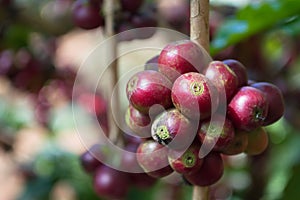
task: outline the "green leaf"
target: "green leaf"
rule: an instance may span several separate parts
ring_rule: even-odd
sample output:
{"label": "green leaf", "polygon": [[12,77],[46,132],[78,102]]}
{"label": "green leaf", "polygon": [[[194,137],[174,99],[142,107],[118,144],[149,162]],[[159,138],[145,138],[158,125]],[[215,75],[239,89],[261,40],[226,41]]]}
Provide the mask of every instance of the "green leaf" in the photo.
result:
{"label": "green leaf", "polygon": [[265,1],[258,3],[253,3],[238,11],[235,16],[228,19],[222,25],[217,32],[215,37],[211,43],[211,54],[214,55],[223,49],[231,45],[233,45],[251,36],[276,26],[277,25],[281,25],[289,21],[292,17],[299,16],[300,10],[300,5],[297,1],[287,0],[280,0],[274,1]]}

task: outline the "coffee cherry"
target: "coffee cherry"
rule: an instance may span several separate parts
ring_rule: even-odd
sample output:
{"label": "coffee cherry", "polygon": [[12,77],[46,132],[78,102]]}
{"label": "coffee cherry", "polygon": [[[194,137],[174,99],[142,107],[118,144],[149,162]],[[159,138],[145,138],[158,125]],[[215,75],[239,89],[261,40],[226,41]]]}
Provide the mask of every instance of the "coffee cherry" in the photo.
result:
{"label": "coffee cherry", "polygon": [[249,86],[245,86],[240,88],[231,101],[228,106],[228,116],[231,120],[236,128],[239,129],[249,131],[253,130],[259,127],[263,124],[268,112],[268,102],[266,97],[264,93],[257,89]]}
{"label": "coffee cherry", "polygon": [[213,184],[217,182],[222,176],[224,171],[224,167],[222,158],[220,154],[215,152],[211,152],[205,157],[204,158],[202,166],[199,170],[193,173],[189,174],[185,174],[184,177],[187,181],[193,185],[202,186],[208,186]]}
{"label": "coffee cherry", "polygon": [[152,140],[148,140],[140,144],[137,150],[137,160],[139,164],[143,169],[146,173],[153,177],[160,178],[168,175],[172,173],[173,171],[168,162],[168,149],[165,147]]}
{"label": "coffee cherry", "polygon": [[132,106],[130,104],[127,110],[125,118],[125,121],[129,128],[137,135],[143,137],[151,137],[151,120],[149,116],[140,112]]}
{"label": "coffee cherry", "polygon": [[[206,70],[205,76],[216,86],[220,94],[221,94],[227,95],[226,96],[227,101],[231,101],[230,100],[237,90],[238,88],[238,79],[235,73],[226,65],[223,62],[219,61],[212,61]],[[225,94],[224,94],[224,90],[225,90]]]}
{"label": "coffee cherry", "polygon": [[283,96],[280,89],[276,86],[273,84],[265,82],[258,82],[253,84],[252,83],[251,87],[257,88],[265,94],[268,102],[268,113],[266,118],[264,121],[263,126],[269,125],[275,122],[281,118],[283,116],[284,112],[284,103]]}
{"label": "coffee cherry", "polygon": [[208,119],[202,122],[200,128],[198,132],[198,136],[201,142],[204,143],[204,140],[209,146],[213,146],[213,150],[218,151],[222,150],[224,148],[234,139],[235,133],[234,127],[232,123],[229,119],[222,117],[218,114],[215,119],[212,121]]}
{"label": "coffee cherry", "polygon": [[138,11],[138,10],[142,5],[144,2],[144,0],[122,0],[120,1],[122,10],[127,11],[134,12]]}
{"label": "coffee cherry", "polygon": [[165,76],[158,72],[150,70],[142,71],[137,73],[131,78],[127,84],[126,92],[128,99],[132,105],[134,107],[141,112],[147,114],[152,106],[156,104],[160,105],[167,109],[173,106],[171,98],[171,90],[172,84]]}
{"label": "coffee cherry", "polygon": [[195,120],[199,120],[199,118],[203,119],[209,117],[211,113],[215,111],[218,105],[219,99],[217,90],[210,80],[203,75],[199,73],[194,72],[190,72],[182,75],[178,78],[176,80],[173,85],[172,92],[172,101],[176,108],[186,116],[191,119]]}
{"label": "coffee cherry", "polygon": [[10,70],[12,70],[14,62],[14,53],[10,50],[5,50],[1,52],[0,53],[0,75],[7,75]]}
{"label": "coffee cherry", "polygon": [[72,17],[75,24],[79,27],[85,29],[93,29],[104,25],[104,20],[100,12],[100,10],[101,10],[99,6],[95,6],[90,0],[78,0],[74,2],[72,12]]}
{"label": "coffee cherry", "polygon": [[222,153],[226,155],[236,155],[244,152],[246,149],[248,145],[248,134],[246,131],[236,130],[235,133],[235,135],[233,139],[226,147],[221,150]]}
{"label": "coffee cherry", "polygon": [[229,67],[236,75],[238,80],[238,87],[246,86],[248,81],[248,76],[246,68],[242,63],[236,60],[232,59],[225,59],[227,60],[223,60],[223,63]]}
{"label": "coffee cherry", "polygon": [[268,135],[266,131],[263,127],[260,127],[250,132],[248,132],[248,143],[247,147],[244,152],[248,154],[249,155],[258,155],[265,151],[267,149],[269,140],[268,137]]}
{"label": "coffee cherry", "polygon": [[127,193],[129,188],[129,183],[128,174],[124,173],[103,165],[98,168],[95,174],[94,179],[94,189],[99,196],[101,197],[105,197],[109,199],[112,199],[116,198],[120,199],[125,197]]}
{"label": "coffee cherry", "polygon": [[190,145],[195,137],[197,131],[197,127],[191,123],[191,121],[183,115],[176,109],[170,109],[157,116],[153,122],[151,129],[152,138],[161,144],[166,145],[172,149],[181,149],[179,150],[186,149]]}
{"label": "coffee cherry", "polygon": [[87,173],[94,173],[98,167],[99,167],[104,164],[99,160],[101,159],[105,160],[105,155],[102,153],[100,144],[95,144],[84,153],[80,156],[80,161],[83,168]]}
{"label": "coffee cherry", "polygon": [[179,173],[184,174],[192,173],[200,169],[200,168],[202,164],[203,160],[199,158],[199,154],[200,146],[199,144],[193,144],[195,145],[191,145],[186,151],[182,151],[170,150],[169,153],[168,158],[170,165],[173,169]]}
{"label": "coffee cherry", "polygon": [[168,44],[161,52],[158,60],[159,66],[159,71],[169,78],[173,82],[182,74],[189,72],[202,72],[208,63],[208,59],[205,54],[204,50],[203,50],[195,43],[189,40],[183,40]]}

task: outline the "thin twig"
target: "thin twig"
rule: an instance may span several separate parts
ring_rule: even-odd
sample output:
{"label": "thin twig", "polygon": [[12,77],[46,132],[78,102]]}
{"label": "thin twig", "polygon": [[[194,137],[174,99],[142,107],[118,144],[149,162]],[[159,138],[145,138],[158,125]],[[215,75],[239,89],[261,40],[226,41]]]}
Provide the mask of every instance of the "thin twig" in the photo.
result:
{"label": "thin twig", "polygon": [[[200,45],[208,52],[209,52],[209,6],[209,0],[191,0],[190,7],[191,11],[190,22],[190,36],[191,40],[192,40]],[[204,187],[194,186],[193,191],[193,200],[208,200],[209,198],[209,189],[208,187]]]}
{"label": "thin twig", "polygon": [[[112,37],[108,40],[111,42],[110,47],[107,52],[110,59],[111,58],[115,60],[110,64],[110,68],[112,72],[111,82],[112,86],[110,93],[109,91],[109,96],[111,99],[111,103],[110,108],[111,108],[108,113],[109,117],[109,137],[111,141],[116,142],[117,142],[119,135],[120,130],[115,121],[115,120],[119,122],[121,120],[119,119],[115,119],[114,120],[112,107],[116,110],[120,110],[119,92],[116,88],[115,92],[113,96],[113,89],[116,85],[118,81],[118,71],[117,50],[117,41],[115,37],[113,37],[115,33],[114,32],[114,14],[116,2],[116,0],[105,0],[105,33],[107,37]],[[115,117],[119,117],[118,115]]]}

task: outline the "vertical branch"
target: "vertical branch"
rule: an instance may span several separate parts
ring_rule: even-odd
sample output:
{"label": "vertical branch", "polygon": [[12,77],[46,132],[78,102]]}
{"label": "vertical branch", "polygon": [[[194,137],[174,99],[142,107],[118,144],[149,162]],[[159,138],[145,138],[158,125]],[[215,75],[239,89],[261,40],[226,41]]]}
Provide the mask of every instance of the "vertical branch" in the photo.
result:
{"label": "vertical branch", "polygon": [[191,0],[190,7],[191,11],[190,22],[190,36],[191,40],[192,40],[203,46],[206,51],[209,52],[209,0]]}
{"label": "vertical branch", "polygon": [[[203,46],[204,49],[208,52],[209,52],[209,6],[209,0],[191,0],[190,5],[191,14],[190,19],[190,39]],[[208,187],[204,187],[194,186],[193,191],[193,200],[208,200],[209,198],[209,189]]]}
{"label": "vertical branch", "polygon": [[[113,37],[114,35],[114,18],[115,6],[116,0],[105,0],[105,33],[107,37],[112,37],[108,40],[110,40],[110,45],[108,49],[107,50],[109,60],[115,59],[112,62],[109,67],[111,69],[112,73],[111,82],[112,88],[110,88],[109,95],[111,99],[111,104],[109,107],[110,109],[108,113],[109,117],[109,137],[111,141],[116,142],[118,138],[119,133],[119,129],[114,119],[112,109],[113,108],[120,111],[119,93],[117,89],[114,91],[115,93],[114,97],[113,94],[113,90],[116,85],[118,81],[118,72],[117,51],[117,42],[115,37]],[[120,119],[116,119],[117,122]]]}

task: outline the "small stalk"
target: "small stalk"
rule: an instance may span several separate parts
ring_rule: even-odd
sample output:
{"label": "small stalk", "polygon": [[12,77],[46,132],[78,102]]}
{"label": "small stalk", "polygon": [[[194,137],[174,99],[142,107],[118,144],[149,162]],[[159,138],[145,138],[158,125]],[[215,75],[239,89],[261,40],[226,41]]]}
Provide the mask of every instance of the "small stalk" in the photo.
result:
{"label": "small stalk", "polygon": [[112,72],[111,83],[112,87],[109,92],[109,97],[111,98],[108,115],[109,121],[109,134],[108,136],[110,140],[114,143],[116,143],[119,138],[120,132],[120,130],[115,120],[119,122],[120,121],[120,117],[121,116],[117,115],[117,119],[114,120],[112,107],[113,108],[118,111],[120,111],[120,103],[119,92],[116,88],[114,96],[112,95],[113,93],[113,89],[116,85],[118,81],[118,69],[117,50],[117,46],[118,44],[115,37],[113,37],[115,33],[114,32],[114,14],[115,10],[116,0],[105,0],[105,33],[107,37],[112,37],[109,39],[111,43],[109,49],[107,49],[108,57],[109,58],[115,60],[110,64],[109,68],[110,68]]}

